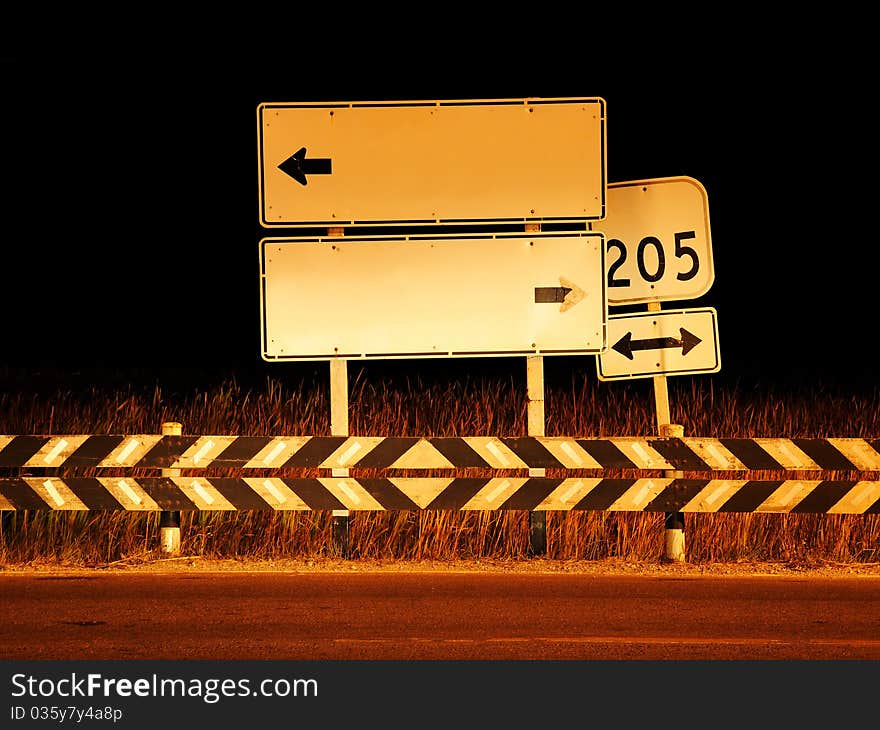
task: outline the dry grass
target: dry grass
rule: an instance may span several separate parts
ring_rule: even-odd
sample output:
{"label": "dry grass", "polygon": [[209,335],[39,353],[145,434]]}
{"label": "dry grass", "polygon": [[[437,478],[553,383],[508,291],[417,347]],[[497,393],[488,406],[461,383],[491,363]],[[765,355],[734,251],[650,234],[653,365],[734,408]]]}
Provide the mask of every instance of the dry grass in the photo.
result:
{"label": "dry grass", "polygon": [[[291,384],[269,376],[258,386],[243,388],[233,380],[183,393],[132,384],[26,394],[21,389],[0,394],[0,434],[157,433],[163,421],[181,421],[185,433],[254,435],[265,434],[312,435],[329,434],[329,394],[325,383],[316,381]],[[726,437],[880,437],[880,389],[855,394],[833,387],[760,387],[705,377],[669,379],[673,418],[690,435]],[[526,433],[525,385],[515,379],[477,377],[436,383],[377,381],[355,375],[350,385],[350,433],[361,435],[521,435]],[[880,516],[744,514],[688,514],[686,530],[689,563],[754,562],[880,562]],[[528,512],[486,512],[354,513],[349,527],[352,558],[442,560],[481,558],[518,559],[529,556]],[[53,561],[66,564],[100,564],[151,554],[158,541],[158,514],[26,511],[5,513],[0,524],[0,563],[13,564]],[[206,557],[303,558],[333,555],[331,513],[255,512],[199,512],[182,514],[183,553]],[[569,382],[546,384],[546,434],[551,435],[618,436],[655,434],[652,381],[610,384],[573,376]],[[658,513],[552,512],[547,514],[548,560],[657,559],[663,552],[663,515]]]}

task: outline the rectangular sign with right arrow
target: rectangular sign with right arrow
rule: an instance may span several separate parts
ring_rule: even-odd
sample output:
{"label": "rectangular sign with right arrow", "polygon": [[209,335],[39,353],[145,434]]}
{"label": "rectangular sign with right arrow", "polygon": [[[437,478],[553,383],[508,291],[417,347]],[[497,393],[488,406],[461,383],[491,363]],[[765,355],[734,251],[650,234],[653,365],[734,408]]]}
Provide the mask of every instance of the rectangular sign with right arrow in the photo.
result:
{"label": "rectangular sign with right arrow", "polygon": [[267,238],[261,242],[261,303],[263,359],[268,360],[328,360],[336,358],[421,358],[553,354],[597,354],[606,347],[605,326],[607,315],[603,234],[587,232],[546,232],[526,234],[468,234],[441,236],[402,235],[377,237]]}
{"label": "rectangular sign with right arrow", "polygon": [[679,375],[716,372],[720,370],[720,355],[716,310],[712,308],[677,310],[608,316],[608,349],[597,357],[598,378],[603,381],[622,379],[645,378],[660,375]]}

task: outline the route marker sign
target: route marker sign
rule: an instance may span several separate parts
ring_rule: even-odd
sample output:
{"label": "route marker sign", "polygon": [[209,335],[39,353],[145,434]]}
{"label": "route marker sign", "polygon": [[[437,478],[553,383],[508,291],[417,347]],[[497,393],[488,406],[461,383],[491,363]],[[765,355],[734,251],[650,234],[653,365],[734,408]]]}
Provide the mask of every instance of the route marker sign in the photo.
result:
{"label": "route marker sign", "polygon": [[292,360],[369,359],[598,354],[606,347],[605,239],[600,232],[546,232],[530,234],[397,235],[385,237],[267,238],[260,241],[262,358],[269,361]]}
{"label": "route marker sign", "polygon": [[260,222],[265,227],[340,226],[350,224],[424,224],[478,222],[554,222],[598,220],[605,215],[606,172],[605,100],[596,97],[438,101],[383,101],[300,103],[262,103],[257,106]]}
{"label": "route marker sign", "polygon": [[608,349],[597,357],[598,378],[603,381],[621,379],[643,378],[661,375],[678,375],[716,372],[720,370],[720,355],[716,310],[712,308],[696,308],[676,311],[649,312],[608,316]]}
{"label": "route marker sign", "polygon": [[707,193],[701,182],[689,177],[669,177],[608,184],[606,218],[590,224],[590,228],[605,233],[608,251],[608,287],[609,305],[647,302],[694,299],[706,293],[714,282],[714,273]]}

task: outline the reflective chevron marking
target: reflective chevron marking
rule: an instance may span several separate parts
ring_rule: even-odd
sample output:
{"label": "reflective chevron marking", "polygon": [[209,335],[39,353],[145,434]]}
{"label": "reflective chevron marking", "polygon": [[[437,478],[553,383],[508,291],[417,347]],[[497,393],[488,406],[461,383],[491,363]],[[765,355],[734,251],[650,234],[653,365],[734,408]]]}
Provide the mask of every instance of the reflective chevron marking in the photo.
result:
{"label": "reflective chevron marking", "polygon": [[54,460],[60,455],[64,448],[68,446],[68,441],[62,438],[58,442],[43,458],[43,462],[47,465],[51,465]]}
{"label": "reflective chevron marking", "polygon": [[462,510],[477,511],[495,510],[499,509],[509,496],[530,480],[523,478],[510,479],[506,478],[486,479],[484,486],[469,500],[461,508]]}
{"label": "reflective chevron marking", "polygon": [[224,478],[203,476],[199,477],[77,478],[0,477],[0,510],[37,510],[156,511],[173,509],[191,511],[300,510],[405,511],[438,510],[583,510],[661,512],[719,512],[880,514],[880,481],[808,480],[713,480],[657,478],[633,479],[574,478],[569,479],[496,477],[488,478]]}
{"label": "reflective chevron marking", "polygon": [[279,436],[165,436],[152,434],[118,435],[0,436],[0,468],[58,468],[297,469],[310,468],[335,469],[585,469],[670,470],[695,472],[728,471],[880,471],[880,440],[853,438],[669,438],[475,437]]}
{"label": "reflective chevron marking", "polygon": [[268,506],[261,509],[308,511],[312,509],[294,492],[290,488],[282,479],[275,478],[261,479],[246,479],[242,481],[253,490],[257,499],[252,501],[234,500],[231,492],[235,490],[246,495],[245,491],[231,485],[228,497],[237,504],[239,509],[259,509],[260,500]]}
{"label": "reflective chevron marking", "polygon": [[61,496],[58,490],[54,485],[51,479],[48,479],[43,482],[42,486],[45,488],[57,507],[62,507],[65,503],[65,498]]}
{"label": "reflective chevron marking", "polygon": [[609,511],[643,511],[648,503],[667,487],[667,483],[658,480],[646,479],[640,479],[623,495],[609,507]]}
{"label": "reflective chevron marking", "polygon": [[126,497],[131,500],[134,504],[139,505],[143,504],[143,499],[135,492],[125,479],[120,479],[116,484]]}
{"label": "reflective chevron marking", "polygon": [[880,440],[875,440],[872,444],[863,439],[831,438],[827,439],[828,445],[837,450],[846,462],[854,464],[860,470],[870,471],[877,469],[877,453],[880,449]]}

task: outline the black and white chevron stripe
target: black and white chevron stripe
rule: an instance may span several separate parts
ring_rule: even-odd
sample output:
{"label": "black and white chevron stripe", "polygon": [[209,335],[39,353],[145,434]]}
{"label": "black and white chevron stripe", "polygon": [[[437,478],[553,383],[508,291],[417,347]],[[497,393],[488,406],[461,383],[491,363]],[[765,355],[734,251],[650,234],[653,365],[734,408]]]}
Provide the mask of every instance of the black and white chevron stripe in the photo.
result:
{"label": "black and white chevron stripe", "polygon": [[250,469],[343,468],[398,469],[549,469],[613,469],[701,471],[880,471],[880,439],[846,438],[680,438],[474,437],[274,436],[170,436],[142,434],[138,435],[74,435],[56,436],[22,435],[0,436],[0,468],[171,468],[194,469],[223,468]]}
{"label": "black and white chevron stripe", "polygon": [[591,478],[501,477],[479,478],[429,477],[369,478],[339,477],[315,478],[119,477],[62,478],[29,476],[0,478],[0,510],[113,510],[142,511],[173,510],[191,511],[238,510],[345,510],[358,511],[485,510],[697,512],[730,512],[880,514],[880,481],[680,479],[660,478]]}

